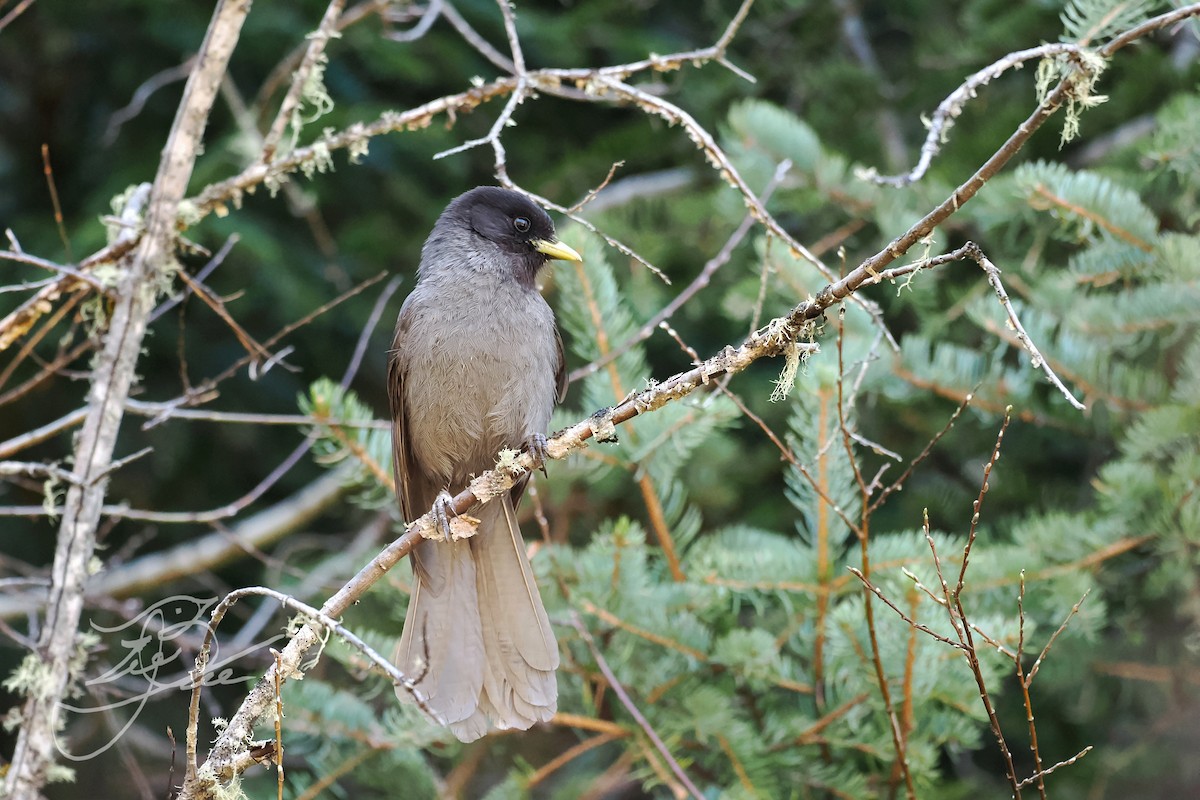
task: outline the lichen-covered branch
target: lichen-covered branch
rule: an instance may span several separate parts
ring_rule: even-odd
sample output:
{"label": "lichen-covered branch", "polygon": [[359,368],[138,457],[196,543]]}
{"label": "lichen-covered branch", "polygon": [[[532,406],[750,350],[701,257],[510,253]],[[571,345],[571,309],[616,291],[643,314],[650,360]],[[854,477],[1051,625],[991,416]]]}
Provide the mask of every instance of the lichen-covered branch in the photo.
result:
{"label": "lichen-covered branch", "polygon": [[[39,673],[36,691],[31,691],[21,711],[22,723],[4,786],[7,795],[18,800],[35,800],[53,769],[61,702],[74,679],[72,670],[79,668],[77,630],[107,484],[104,476],[111,469],[113,452],[146,329],[159,287],[174,261],[177,209],[186,191],[210,109],[249,8],[250,0],[227,0],[218,4],[201,50],[197,68],[190,76],[162,157],[145,214],[145,235],[126,261],[104,343],[90,377],[87,412],[74,452],[74,470],[81,480],[68,491],[51,574],[51,583],[38,651],[27,656],[26,667]],[[143,195],[135,192],[129,203],[140,202]]]}

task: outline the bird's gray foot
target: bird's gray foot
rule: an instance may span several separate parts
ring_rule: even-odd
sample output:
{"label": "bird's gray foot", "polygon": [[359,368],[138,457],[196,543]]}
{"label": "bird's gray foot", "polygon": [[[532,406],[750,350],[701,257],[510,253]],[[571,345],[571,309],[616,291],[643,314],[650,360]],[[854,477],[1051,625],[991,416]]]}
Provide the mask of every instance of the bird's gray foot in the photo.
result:
{"label": "bird's gray foot", "polygon": [[533,461],[534,469],[540,470],[546,476],[545,464],[548,456],[547,452],[548,438],[543,434],[539,433],[529,434],[526,443],[527,450]]}
{"label": "bird's gray foot", "polygon": [[458,516],[453,506],[453,496],[443,489],[436,498],[433,505],[433,511],[438,529],[448,541],[451,537],[451,520]]}

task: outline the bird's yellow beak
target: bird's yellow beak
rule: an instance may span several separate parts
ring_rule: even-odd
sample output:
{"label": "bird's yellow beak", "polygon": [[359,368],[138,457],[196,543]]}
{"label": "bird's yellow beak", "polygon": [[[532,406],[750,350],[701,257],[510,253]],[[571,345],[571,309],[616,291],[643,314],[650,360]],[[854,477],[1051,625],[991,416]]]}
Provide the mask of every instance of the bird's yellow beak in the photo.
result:
{"label": "bird's yellow beak", "polygon": [[578,262],[582,262],[582,258],[577,251],[562,242],[542,239],[538,239],[532,241],[535,250],[544,254],[553,259]]}

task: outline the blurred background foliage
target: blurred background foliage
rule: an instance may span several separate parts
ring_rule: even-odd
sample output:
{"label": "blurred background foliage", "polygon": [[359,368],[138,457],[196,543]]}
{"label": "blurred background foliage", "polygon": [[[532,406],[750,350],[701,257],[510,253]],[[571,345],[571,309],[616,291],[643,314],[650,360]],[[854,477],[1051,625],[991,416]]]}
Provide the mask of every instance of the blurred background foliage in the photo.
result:
{"label": "blurred background foliage", "polygon": [[[1081,137],[1060,147],[1058,118],[1036,135],[1015,162],[937,233],[934,253],[975,239],[998,266],[1034,340],[1090,409],[1077,414],[1029,367],[980,271],[964,262],[871,291],[901,349],[893,354],[858,307],[830,320],[787,402],[768,401],[779,363],[758,364],[729,386],[847,510],[858,508],[852,467],[836,433],[837,331],[843,328],[846,368],[867,367],[852,415],[862,435],[909,460],[940,430],[969,391],[976,400],[907,483],[870,520],[877,583],[901,604],[918,601],[901,565],[936,586],[920,520],[927,507],[942,558],[959,559],[982,473],[1007,404],[1015,417],[991,481],[967,587],[974,622],[1014,647],[1018,575],[1026,572],[1026,648],[1035,655],[1088,588],[1091,593],[1049,655],[1032,690],[1045,765],[1095,745],[1093,753],[1047,779],[1053,797],[1186,797],[1200,792],[1200,628],[1200,345],[1196,338],[1200,43],[1193,23],[1159,33],[1117,55],[1099,86],[1110,100],[1083,116]],[[579,612],[619,678],[698,784],[715,797],[869,797],[897,792],[890,730],[866,651],[862,593],[844,569],[861,558],[852,532],[822,508],[812,486],[729,397],[715,394],[636,420],[616,444],[551,466],[538,494],[552,545],[534,559],[552,615],[564,622]],[[730,47],[730,59],[757,79],[753,85],[715,64],[643,77],[640,87],[665,94],[713,132],[757,191],[785,157],[794,163],[768,207],[799,239],[848,269],[883,247],[975,171],[1035,106],[1032,68],[1003,75],[965,109],[927,179],[900,191],[860,180],[856,167],[903,172],[917,156],[926,116],[964,77],[1009,52],[1061,37],[1063,3],[760,0]],[[426,233],[450,197],[493,178],[489,147],[434,161],[435,153],[486,132],[500,107],[495,101],[454,122],[373,139],[363,163],[292,181],[274,198],[262,189],[226,218],[210,217],[186,235],[214,252],[234,233],[239,241],[207,282],[259,341],[381,270],[403,277],[347,396],[317,380],[343,375],[382,283],[289,336],[291,368],[224,382],[213,409],[289,413],[323,404],[337,417],[384,416],[384,351]],[[148,80],[187,61],[204,35],[210,3],[38,2],[0,36],[0,218],[28,253],[70,262],[101,248],[110,198],[153,175],[182,84],[165,84],[132,116],[122,111]],[[569,206],[623,162],[615,180],[642,178],[630,199],[584,214],[670,275],[671,288],[564,220],[559,232],[588,256],[583,267],[559,266],[546,282],[577,369],[624,339],[694,277],[744,217],[743,207],[681,132],[636,110],[546,97],[524,103],[504,138],[515,182]],[[347,649],[334,642],[320,666],[287,692],[288,797],[308,797],[333,775],[329,796],[426,797],[456,786],[464,797],[666,797],[665,769],[611,693],[599,692],[594,654],[564,625],[561,710],[619,724],[623,732],[545,776],[538,770],[585,735],[564,725],[463,748],[420,721]],[[922,798],[1007,793],[1002,764],[962,657],[910,629],[876,601],[880,649],[909,727],[909,760]],[[299,141],[463,89],[497,71],[442,20],[411,43],[385,37],[413,26],[419,8],[384,3],[330,44],[324,79],[334,108],[300,132]],[[306,433],[298,428],[175,421],[147,432],[131,417],[117,451],[155,450],[112,477],[111,498],[138,508],[199,511],[235,500],[262,479]],[[519,29],[530,66],[603,66],[711,44],[737,7],[728,1],[545,2],[518,3]],[[273,548],[131,599],[96,599],[92,619],[114,624],[172,592],[206,596],[260,582],[320,601],[386,537],[387,494],[362,470],[352,500]],[[321,18],[324,2],[257,3],[250,15],[192,182],[193,192],[246,166],[287,85],[271,76]],[[822,288],[820,276],[756,232],[670,324],[703,357]],[[140,399],[169,400],[243,355],[224,323],[193,298],[156,322],[140,365]],[[162,796],[172,756],[164,725],[181,739],[187,704],[174,692],[155,698],[114,751],[76,766],[79,784],[53,788],[53,797],[145,795],[138,773]],[[661,331],[604,370],[574,383],[555,424],[567,424],[692,361]],[[79,407],[86,355],[62,376],[2,407],[0,441]],[[44,568],[52,558],[55,526],[45,520],[0,517],[0,567],[7,576]],[[106,567],[207,534],[212,527],[117,522],[103,536]],[[345,620],[387,654],[403,620],[407,574],[398,571]],[[1033,771],[1021,697],[1008,661],[993,654],[983,664],[1022,776]],[[327,436],[251,509],[288,497],[350,452]],[[489,0],[453,4],[489,42],[503,44],[500,15]],[[48,143],[71,251],[60,242],[42,169],[40,146]],[[680,580],[658,546],[648,505],[657,507],[679,553]],[[73,741],[104,740],[110,721],[87,715],[66,730]],[[39,504],[39,483],[0,483],[0,503]],[[207,717],[232,711],[240,686],[209,691]],[[62,459],[71,445],[66,433],[20,456]],[[274,777],[255,772],[243,786],[252,797],[274,795]],[[890,457],[860,446],[854,456],[869,477]],[[943,615],[926,599],[920,620],[951,636]],[[43,277],[6,263],[3,284]],[[14,372],[2,393],[37,371],[31,361]],[[22,654],[6,642],[0,661],[6,674]],[[525,502],[526,540],[541,538]],[[193,273],[208,259],[191,253],[182,259]],[[1073,3],[1098,14],[1116,2]],[[4,293],[0,314],[25,296]],[[69,317],[45,342],[69,334]]]}

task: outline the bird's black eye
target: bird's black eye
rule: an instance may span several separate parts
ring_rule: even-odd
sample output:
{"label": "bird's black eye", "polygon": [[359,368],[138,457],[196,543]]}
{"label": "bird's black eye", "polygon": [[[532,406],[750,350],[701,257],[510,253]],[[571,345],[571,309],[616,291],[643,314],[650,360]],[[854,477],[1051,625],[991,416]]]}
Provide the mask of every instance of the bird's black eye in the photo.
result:
{"label": "bird's black eye", "polygon": [[517,217],[513,220],[513,224],[516,231],[523,233],[527,232],[531,228],[531,223],[528,218],[521,216],[522,217]]}

